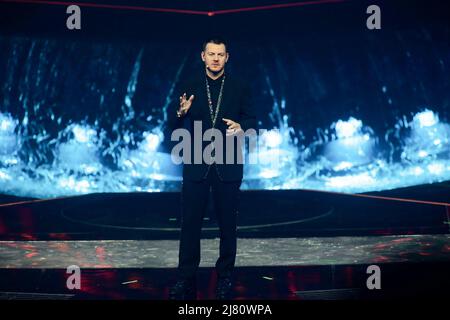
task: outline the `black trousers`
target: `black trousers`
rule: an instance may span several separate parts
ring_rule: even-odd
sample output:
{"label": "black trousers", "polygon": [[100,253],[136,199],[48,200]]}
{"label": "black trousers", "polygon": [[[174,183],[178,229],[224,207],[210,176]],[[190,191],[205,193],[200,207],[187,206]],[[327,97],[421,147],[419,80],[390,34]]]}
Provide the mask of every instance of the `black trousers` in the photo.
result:
{"label": "black trousers", "polygon": [[216,270],[219,277],[230,277],[234,268],[235,262],[237,242],[236,230],[237,222],[237,213],[241,181],[226,182],[221,180],[214,165],[209,168],[207,178],[200,181],[194,181],[184,180],[182,186],[182,216],[181,233],[179,249],[179,266],[178,264],[179,277],[184,280],[194,278],[201,259],[200,253],[201,251],[200,244],[202,223],[207,207],[210,192],[212,191],[213,200],[220,232],[220,249],[219,256],[216,263]]}

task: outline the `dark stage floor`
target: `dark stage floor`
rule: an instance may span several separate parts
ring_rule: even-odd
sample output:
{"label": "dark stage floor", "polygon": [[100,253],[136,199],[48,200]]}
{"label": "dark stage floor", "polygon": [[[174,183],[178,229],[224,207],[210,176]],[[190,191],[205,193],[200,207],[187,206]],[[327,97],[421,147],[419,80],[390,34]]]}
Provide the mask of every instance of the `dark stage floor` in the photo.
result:
{"label": "dark stage floor", "polygon": [[[419,187],[374,194],[369,197],[301,190],[281,191],[250,191],[242,193],[239,217],[239,238],[234,287],[234,298],[239,300],[254,299],[312,300],[321,299],[372,299],[419,297],[448,297],[450,285],[450,242],[448,210],[443,184],[427,187],[427,193]],[[47,201],[19,203],[14,205],[0,206],[0,299],[167,299],[169,286],[176,280],[179,225],[179,193],[134,194],[98,194]],[[214,216],[211,207],[205,218],[202,245],[202,259],[198,278],[200,299],[212,299],[216,280],[214,266],[219,244]],[[69,290],[66,286],[66,268],[72,264],[81,267],[81,290]],[[371,265],[378,265],[381,271],[381,290],[368,290],[366,283],[368,276],[367,267]],[[10,197],[7,202],[22,200]]]}
{"label": "dark stage floor", "polygon": [[[249,191],[242,192],[238,217],[238,235],[244,238],[273,238],[339,236],[394,235],[405,234],[442,234],[449,233],[450,199],[450,186],[446,183],[400,189],[363,195],[353,195],[309,190]],[[13,197],[0,197],[4,204],[0,206],[0,240],[155,240],[168,239],[177,240],[179,236],[180,212],[180,193],[168,192],[166,193],[135,193],[93,194],[33,202],[20,203],[25,199]],[[204,220],[203,237],[214,238],[218,236],[217,224],[213,210],[213,202],[211,202]],[[18,203],[11,206],[5,203]]]}
{"label": "dark stage floor", "polygon": [[[411,263],[450,261],[450,235],[379,236],[359,237],[291,238],[239,239],[236,266],[240,267],[277,266],[309,266],[350,264]],[[178,240],[102,240],[80,241],[54,241],[0,241],[0,268],[37,269],[57,269],[66,268],[71,265],[77,265],[82,268],[176,268],[178,256]],[[201,267],[213,267],[216,259],[219,246],[219,239],[202,239],[202,258]]]}

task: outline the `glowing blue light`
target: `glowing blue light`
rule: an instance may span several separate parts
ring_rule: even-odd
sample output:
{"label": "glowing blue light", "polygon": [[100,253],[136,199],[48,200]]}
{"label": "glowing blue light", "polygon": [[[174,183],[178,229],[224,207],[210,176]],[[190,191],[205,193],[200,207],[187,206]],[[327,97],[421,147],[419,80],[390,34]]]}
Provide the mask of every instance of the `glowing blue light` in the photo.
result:
{"label": "glowing blue light", "polygon": [[413,121],[408,126],[410,129],[409,135],[405,137],[402,156],[403,158],[415,161],[424,161],[429,158],[436,159],[438,158],[447,159],[450,152],[450,127],[448,124],[440,122],[437,114],[430,110],[426,109],[425,111],[417,113],[413,118]]}
{"label": "glowing blue light", "polygon": [[369,187],[377,183],[375,178],[371,177],[367,172],[355,175],[351,175],[336,177],[329,178],[326,182],[326,186],[334,188],[342,188],[351,187],[356,185],[360,187]]}
{"label": "glowing blue light", "polygon": [[338,171],[349,170],[355,167],[367,164],[374,161],[373,156],[374,141],[371,138],[369,134],[363,132],[363,125],[362,121],[352,117],[347,121],[340,120],[330,126],[335,129],[338,138],[329,142],[325,145],[324,154],[325,158],[331,163],[326,167],[331,167],[333,171]]}
{"label": "glowing blue light", "polygon": [[135,170],[131,170],[131,172],[130,172],[132,177],[141,177],[141,174]]}
{"label": "glowing blue light", "polygon": [[343,161],[339,163],[333,168],[336,171],[346,170],[352,168],[353,166],[353,164],[351,162]]}
{"label": "glowing blue light", "polygon": [[281,145],[283,141],[283,139],[279,131],[277,130],[271,130],[264,132],[261,138],[262,138],[266,146],[270,148],[275,148]]}
{"label": "glowing blue light", "polygon": [[418,155],[420,158],[424,158],[428,156],[429,155],[428,152],[424,151],[425,150],[420,150],[418,153]]}
{"label": "glowing blue light", "polygon": [[[172,162],[170,153],[158,152],[157,150],[164,137],[160,129],[161,128],[156,128],[150,132],[144,132],[142,141],[138,143],[137,149],[130,150],[128,148],[121,150],[121,155],[119,159],[118,164],[124,175],[127,175],[127,184],[135,184],[138,180],[140,184],[145,177],[147,182],[151,183],[155,181],[177,181],[181,180],[181,166],[177,166]],[[140,186],[141,190],[146,190],[146,189]]]}
{"label": "glowing blue light", "polygon": [[269,179],[282,176],[285,173],[292,169],[292,165],[298,156],[296,149],[282,138],[284,132],[280,133],[276,130],[262,132],[258,144],[258,149],[253,152],[249,153],[249,157],[244,168],[244,178],[253,180],[260,179]]}
{"label": "glowing blue light", "polygon": [[7,114],[0,113],[0,164],[9,166],[18,164],[19,162],[16,156],[19,149],[19,142],[17,136],[14,131],[17,125],[18,125],[18,121],[14,119],[11,115]]}
{"label": "glowing blue light", "polygon": [[71,177],[61,178],[59,181],[59,186],[66,189],[72,190],[76,192],[82,193],[86,193],[90,191],[90,185],[89,181],[85,180],[83,180],[77,181],[74,177],[70,176]]}
{"label": "glowing blue light", "polygon": [[362,121],[356,119],[352,117],[350,117],[348,121],[344,121],[340,120],[336,123],[335,128],[337,137],[340,139],[348,138],[356,135],[360,132],[362,125]]}
{"label": "glowing blue light", "polygon": [[443,173],[445,169],[445,166],[441,163],[433,163],[427,166],[428,171],[432,174],[438,175]]}
{"label": "glowing blue light", "polygon": [[1,119],[0,117],[0,129],[1,131],[9,133],[9,132],[14,131],[15,125],[12,120],[8,119],[9,118],[5,118]]}
{"label": "glowing blue light", "polygon": [[265,169],[260,172],[260,177],[267,179],[273,178],[279,175],[280,174],[278,170]]}
{"label": "glowing blue light", "polygon": [[82,165],[80,166],[82,170],[85,174],[90,174],[94,173],[98,171],[98,167],[97,166],[89,165]]}
{"label": "glowing blue light", "polygon": [[96,131],[87,126],[75,125],[72,129],[75,139],[78,142],[85,143],[92,142],[92,140],[96,137],[97,133]]}
{"label": "glowing blue light", "polygon": [[144,147],[145,148],[149,151],[155,151],[158,147],[161,141],[161,139],[157,134],[151,133],[144,133],[145,138],[145,142]]}
{"label": "glowing blue light", "polygon": [[0,113],[0,135],[2,135],[13,134],[16,127],[18,123],[18,121],[13,118],[12,117],[11,115],[7,114]]}
{"label": "glowing blue light", "polygon": [[60,168],[64,170],[73,170],[80,173],[87,174],[92,174],[100,171],[102,166],[99,157],[99,147],[97,144],[97,131],[93,128],[87,125],[74,124],[69,126],[64,131],[73,133],[73,138],[65,142],[58,144],[57,149],[57,156],[56,160]]}
{"label": "glowing blue light", "polygon": [[165,180],[165,176],[161,174],[155,173],[154,174],[150,174],[150,176],[149,177],[153,179],[161,181]]}
{"label": "glowing blue light", "polygon": [[423,174],[424,172],[424,170],[420,167],[416,167],[412,170],[414,170],[414,174],[418,176]]}
{"label": "glowing blue light", "polygon": [[10,180],[13,178],[5,172],[1,170],[0,171],[0,179],[5,180]]}
{"label": "glowing blue light", "polygon": [[[438,122],[431,126],[412,125],[407,127],[411,132],[410,137],[404,140],[404,152],[410,156],[414,153],[416,158],[403,163],[391,163],[373,156],[374,141],[361,120],[352,119],[335,123],[337,139],[322,143],[325,156],[316,161],[309,159],[310,149],[306,148],[300,153],[289,141],[290,127],[282,125],[279,131],[269,131],[261,143],[258,155],[259,161],[257,166],[245,166],[246,171],[243,189],[261,188],[268,189],[290,189],[301,188],[338,191],[359,192],[381,190],[450,179],[450,162],[448,158],[438,161],[429,157],[448,148],[449,128],[447,124]],[[65,133],[74,133],[56,144],[57,161],[50,167],[34,168],[34,174],[42,180],[31,179],[18,168],[31,168],[20,163],[14,168],[0,169],[0,187],[3,192],[43,197],[95,192],[120,192],[145,191],[150,192],[167,191],[168,181],[181,181],[181,167],[176,167],[171,163],[170,155],[155,151],[162,140],[158,130],[142,134],[143,138],[136,148],[130,149],[124,147],[120,149],[121,155],[118,161],[119,170],[115,171],[102,166],[100,160],[102,146],[97,137],[98,128],[77,124],[66,128]],[[294,165],[300,159],[306,159],[298,166]]]}
{"label": "glowing blue light", "polygon": [[430,127],[435,125],[439,122],[439,118],[433,111],[426,109],[425,111],[418,113],[415,115],[413,120],[414,124],[416,124],[421,127]]}
{"label": "glowing blue light", "polygon": [[[34,111],[28,114],[27,105],[21,122],[0,113],[0,192],[33,197],[49,197],[91,192],[179,191],[181,179],[181,166],[174,166],[170,154],[156,151],[164,138],[160,131],[163,124],[152,118],[158,115],[135,113],[133,108],[135,92],[139,85],[142,50],[138,55],[123,98],[122,113],[115,119],[110,119],[114,113],[100,114],[92,126],[81,123],[69,125],[60,132],[45,132],[46,124],[39,123],[42,119],[63,126],[62,115],[54,115],[51,106],[35,104]],[[392,135],[382,132],[375,133],[360,120],[351,117],[346,121],[337,119],[331,128],[316,128],[319,136],[315,141],[307,141],[299,127],[293,128],[288,125],[289,117],[286,113],[291,102],[271,84],[271,74],[264,70],[263,81],[267,84],[266,92],[271,96],[273,103],[269,127],[278,129],[268,132],[258,143],[258,165],[245,166],[243,189],[292,189],[299,188],[355,192],[377,191],[445,180],[450,180],[450,125],[441,121],[436,113],[428,109],[415,115],[411,123],[407,123],[406,114],[402,119],[403,126],[390,123]],[[25,85],[23,90],[19,88],[19,102],[35,96],[31,86]],[[113,136],[102,135],[108,128],[100,128],[97,123],[105,123],[104,119],[114,121]],[[137,125],[146,120],[150,123],[159,123],[154,128],[146,128],[147,132],[142,132]],[[380,87],[389,105],[394,101],[386,94],[392,90],[384,82]],[[378,150],[378,143],[383,137],[391,151]],[[101,107],[107,93],[99,90]],[[36,145],[45,145],[45,148],[26,150]],[[88,86],[93,90],[101,89],[89,82]],[[22,160],[17,156],[21,150]],[[22,141],[32,142],[21,145]],[[20,122],[19,130],[15,130]]]}

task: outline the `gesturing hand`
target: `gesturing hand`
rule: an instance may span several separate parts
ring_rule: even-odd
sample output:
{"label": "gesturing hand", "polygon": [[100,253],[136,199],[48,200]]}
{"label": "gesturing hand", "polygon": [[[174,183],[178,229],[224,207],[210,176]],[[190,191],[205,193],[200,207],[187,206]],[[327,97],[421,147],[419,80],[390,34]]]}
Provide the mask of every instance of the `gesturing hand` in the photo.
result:
{"label": "gesturing hand", "polygon": [[194,99],[194,95],[191,95],[189,99],[187,101],[186,97],[186,93],[185,93],[179,98],[180,100],[180,108],[177,112],[177,114],[179,117],[185,115],[191,107],[193,99]]}
{"label": "gesturing hand", "polygon": [[242,131],[240,124],[232,120],[224,118],[221,119],[228,125],[228,129],[227,130],[226,135],[232,135],[237,133],[240,131]]}

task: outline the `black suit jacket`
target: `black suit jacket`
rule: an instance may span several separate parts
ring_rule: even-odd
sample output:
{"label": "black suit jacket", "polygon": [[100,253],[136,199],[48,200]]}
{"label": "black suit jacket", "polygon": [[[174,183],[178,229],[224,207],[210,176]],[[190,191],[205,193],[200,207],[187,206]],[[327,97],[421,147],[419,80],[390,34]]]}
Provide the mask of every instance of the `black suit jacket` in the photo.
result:
{"label": "black suit jacket", "polygon": [[[191,148],[191,163],[183,163],[183,179],[197,181],[203,179],[209,170],[218,170],[219,177],[224,181],[238,181],[243,179],[243,164],[237,163],[238,156],[242,156],[242,151],[235,139],[234,150],[227,149],[226,140],[226,131],[228,127],[222,118],[227,118],[239,123],[244,131],[251,128],[256,130],[256,119],[253,107],[250,100],[251,97],[250,86],[246,83],[230,74],[226,73],[222,101],[215,126],[222,134],[223,138],[223,147],[222,151],[223,159],[223,164],[210,165],[204,161],[203,156],[200,164],[194,163],[194,121],[201,121],[202,130],[201,134],[212,127],[210,112],[207,97],[205,79],[206,73],[199,73],[187,81],[180,85],[170,106],[168,112],[167,125],[170,132],[178,128],[184,128],[188,130],[192,139]],[[180,118],[176,117],[176,112],[179,108],[179,97],[185,92],[188,98],[194,94],[194,100],[188,112],[184,117]],[[227,163],[226,154],[232,151],[234,152],[234,161],[231,163]],[[202,141],[202,152],[210,142],[206,141]],[[216,151],[216,158],[220,155],[220,151]],[[195,137],[202,140],[201,137]]]}

